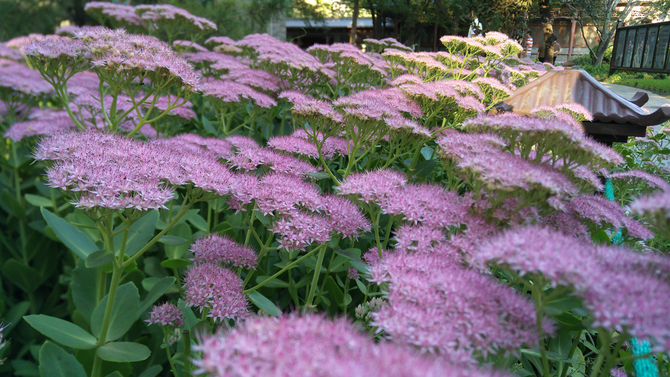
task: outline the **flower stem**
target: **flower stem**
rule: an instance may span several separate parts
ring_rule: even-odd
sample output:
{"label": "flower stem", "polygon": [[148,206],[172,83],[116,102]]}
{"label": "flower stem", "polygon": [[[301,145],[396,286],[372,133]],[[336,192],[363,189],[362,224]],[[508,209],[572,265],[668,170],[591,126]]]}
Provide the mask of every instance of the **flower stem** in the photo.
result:
{"label": "flower stem", "polygon": [[168,334],[166,329],[165,327],[163,328],[164,334],[164,338],[165,338],[164,342],[168,360],[174,377],[179,377],[170,351],[170,348],[168,340],[169,340]]}
{"label": "flower stem", "polygon": [[314,295],[316,291],[316,286],[317,286],[320,273],[326,249],[325,243],[314,250],[319,250],[319,251],[312,281],[305,305],[306,305],[307,310],[313,310],[314,308],[313,303]]}
{"label": "flower stem", "polygon": [[183,356],[184,362],[184,376],[190,375],[191,367],[191,360],[190,362],[191,354],[191,340],[189,330],[182,330],[182,338],[184,345],[184,358]]}
{"label": "flower stem", "polygon": [[248,294],[253,292],[265,285],[275,278],[279,276],[287,270],[288,270],[303,260],[314,254],[320,248],[315,248],[300,258],[289,264],[273,275],[267,279],[255,286],[242,292],[244,294]]}
{"label": "flower stem", "polygon": [[610,337],[606,330],[602,329],[599,332],[599,336],[601,333],[603,338],[602,341],[602,345],[597,359],[595,363],[591,372],[590,377],[596,377],[599,375],[601,366],[602,366],[605,360],[606,355],[610,346]]}

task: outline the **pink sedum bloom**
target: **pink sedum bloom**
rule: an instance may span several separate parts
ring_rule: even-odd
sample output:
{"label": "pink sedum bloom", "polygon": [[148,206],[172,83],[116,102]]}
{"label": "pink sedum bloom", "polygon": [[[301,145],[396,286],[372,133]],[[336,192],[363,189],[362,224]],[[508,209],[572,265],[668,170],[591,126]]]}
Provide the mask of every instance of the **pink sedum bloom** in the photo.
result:
{"label": "pink sedum bloom", "polygon": [[[388,303],[372,314],[373,320],[370,325],[379,327],[397,343],[403,344],[427,353],[438,353],[442,357],[455,363],[475,363],[475,352],[485,355],[501,351],[514,352],[524,344],[536,345],[539,341],[535,323],[535,308],[531,301],[517,293],[512,289],[475,270],[464,268],[451,259],[436,255],[395,252],[388,255],[379,263],[371,267],[370,274],[373,282],[389,284],[386,296]],[[545,319],[542,324],[544,333],[553,333],[551,322]]]}
{"label": "pink sedum bloom", "polygon": [[508,230],[486,242],[474,256],[476,263],[495,262],[517,271],[522,275],[531,274],[541,274],[555,286],[560,285],[569,287],[584,300],[584,305],[591,313],[594,319],[593,327],[602,327],[618,331],[626,331],[633,336],[654,341],[658,348],[667,350],[670,337],[670,320],[667,315],[670,305],[667,299],[670,295],[670,285],[666,279],[670,270],[670,261],[667,257],[650,254],[642,254],[621,247],[595,246],[589,242],[536,226]]}
{"label": "pink sedum bloom", "polygon": [[189,306],[196,307],[202,311],[206,308],[208,312],[207,316],[216,321],[223,321],[227,319],[232,319],[236,321],[246,318],[249,314],[248,309],[249,304],[247,296],[242,293],[243,283],[240,277],[233,271],[212,263],[206,262],[189,266],[185,273],[183,282],[184,290],[183,298]]}
{"label": "pink sedum bloom", "polygon": [[[203,355],[193,363],[199,368],[196,374],[206,374],[216,377],[264,376],[268,377],[313,376],[347,377],[354,376],[385,377],[507,377],[506,373],[449,364],[441,360],[417,355],[410,351],[389,342],[382,341],[378,343],[367,337],[346,319],[330,319],[314,314],[308,314],[303,316],[261,317],[250,318],[244,324],[225,333],[205,337],[197,349]],[[304,356],[308,348],[310,357]]]}
{"label": "pink sedum bloom", "polygon": [[193,260],[197,263],[201,263],[205,262],[214,264],[219,263],[229,264],[235,267],[244,267],[248,269],[254,269],[257,262],[256,252],[250,247],[241,245],[226,235],[222,236],[215,234],[197,239],[191,246],[190,250],[194,256]]}
{"label": "pink sedum bloom", "polygon": [[150,325],[157,324],[161,326],[182,327],[184,326],[183,311],[172,303],[167,302],[161,305],[155,305],[152,309],[150,313],[150,317],[145,321]]}

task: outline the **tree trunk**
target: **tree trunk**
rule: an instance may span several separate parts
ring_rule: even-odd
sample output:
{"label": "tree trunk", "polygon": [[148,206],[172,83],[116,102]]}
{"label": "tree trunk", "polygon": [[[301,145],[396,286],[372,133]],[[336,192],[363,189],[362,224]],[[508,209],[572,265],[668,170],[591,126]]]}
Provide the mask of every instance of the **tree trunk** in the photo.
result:
{"label": "tree trunk", "polygon": [[353,9],[352,24],[349,43],[355,45],[356,43],[356,37],[357,21],[359,13],[359,0],[354,0],[353,5],[354,5]]}
{"label": "tree trunk", "polygon": [[604,55],[612,38],[614,30],[610,29],[605,33],[601,35],[601,40],[595,53],[595,65],[601,65],[603,62]]}

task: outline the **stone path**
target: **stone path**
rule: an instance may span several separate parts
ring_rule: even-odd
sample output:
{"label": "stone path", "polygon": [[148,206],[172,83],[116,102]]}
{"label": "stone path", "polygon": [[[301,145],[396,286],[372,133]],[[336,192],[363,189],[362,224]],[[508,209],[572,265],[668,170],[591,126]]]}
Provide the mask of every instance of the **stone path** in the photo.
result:
{"label": "stone path", "polygon": [[650,113],[656,111],[660,107],[665,104],[670,105],[670,99],[661,96],[638,88],[615,84],[605,83],[601,83],[606,87],[625,99],[630,100],[636,93],[641,91],[647,93],[649,97],[649,101],[642,107],[650,112]]}

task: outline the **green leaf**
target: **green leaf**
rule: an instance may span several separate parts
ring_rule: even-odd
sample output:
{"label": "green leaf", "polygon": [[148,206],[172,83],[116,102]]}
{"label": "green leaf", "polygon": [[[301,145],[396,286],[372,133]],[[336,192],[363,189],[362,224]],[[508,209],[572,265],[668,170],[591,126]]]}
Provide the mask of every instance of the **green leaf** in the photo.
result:
{"label": "green leaf", "polygon": [[5,336],[18,324],[23,316],[27,313],[30,308],[30,301],[22,301],[11,307],[8,312],[4,315],[3,322],[7,324],[3,332]]}
{"label": "green leaf", "polygon": [[12,257],[4,263],[2,267],[2,274],[10,280],[14,284],[21,288],[25,293],[30,293],[36,290],[41,283],[42,279],[38,271],[31,267],[27,266]]}
{"label": "green leaf", "polygon": [[[127,377],[131,375],[133,369],[130,363],[115,363],[102,360],[101,362],[100,373],[101,376],[107,376],[115,372],[119,372],[122,376]],[[78,361],[84,368],[86,372],[90,375],[92,374],[92,368],[96,357],[97,349],[90,350],[78,350],[75,355],[75,356]]]}
{"label": "green leaf", "polygon": [[108,250],[98,250],[88,255],[85,261],[85,266],[88,268],[102,267],[112,263],[115,257],[114,253]]}
{"label": "green leaf", "polygon": [[[578,363],[577,360],[570,359],[559,354],[551,351],[546,351],[547,357],[550,360],[554,361],[558,361],[566,363]],[[534,349],[520,349],[520,353],[536,357],[541,358],[541,351]]]}
{"label": "green leaf", "polygon": [[111,342],[99,348],[98,349],[96,354],[103,360],[114,362],[135,362],[147,359],[150,356],[151,352],[146,346],[138,343],[128,342]]}
{"label": "green leaf", "polygon": [[123,376],[119,371],[115,371],[105,376],[106,377],[123,377]]}
{"label": "green leaf", "polygon": [[311,173],[307,173],[306,175],[310,176],[319,180],[321,179],[325,179],[330,178],[330,175],[328,173],[322,172],[313,172]]}
{"label": "green leaf", "polygon": [[31,161],[32,161],[31,152],[27,147],[19,147],[16,151],[16,160],[13,154],[10,154],[9,158],[7,161],[9,165],[15,169],[17,169]]}
{"label": "green leaf", "polygon": [[184,316],[184,320],[186,327],[189,331],[192,331],[193,327],[199,322],[198,319],[193,312],[191,307],[186,304],[187,303],[180,299],[179,298],[177,306],[183,310]]}
{"label": "green leaf", "polygon": [[433,155],[434,150],[432,147],[428,146],[424,146],[421,150],[421,154],[424,158],[426,160],[430,160]]}
{"label": "green leaf", "polygon": [[64,320],[40,314],[41,315],[31,315],[23,317],[25,321],[42,334],[59,343],[65,346],[77,349],[91,349],[97,347],[97,339],[87,332],[74,324]]}
{"label": "green leaf", "polygon": [[169,235],[165,235],[160,238],[158,242],[171,246],[177,246],[182,244],[186,242],[186,239],[180,237]]}
{"label": "green leaf", "polygon": [[355,279],[357,286],[362,293],[365,294],[367,293],[367,287],[359,280],[361,279]]}
{"label": "green leaf", "polygon": [[42,207],[41,212],[46,221],[61,241],[80,258],[85,260],[89,255],[99,249],[91,239],[75,226],[58,217],[49,211]]}
{"label": "green leaf", "polygon": [[350,249],[342,250],[337,250],[335,251],[336,253],[354,261],[360,261],[361,257],[361,250],[357,248],[348,248]]}
{"label": "green leaf", "polygon": [[[145,246],[153,237],[159,215],[158,211],[152,210],[131,225],[128,231],[126,246],[124,251],[125,255],[132,256]],[[118,253],[120,250],[122,242],[123,232],[114,237],[115,252]],[[115,231],[122,229],[124,225],[122,224],[115,229]]]}
{"label": "green leaf", "polygon": [[278,316],[279,312],[275,304],[274,304],[267,298],[261,294],[257,291],[253,291],[248,296],[253,303],[259,308],[268,314],[272,316]]}
{"label": "green leaf", "polygon": [[209,119],[203,116],[202,119],[202,123],[204,128],[207,133],[207,134],[215,136],[217,135],[217,131],[216,130]]}
{"label": "green leaf", "polygon": [[193,216],[188,219],[188,221],[198,229],[203,231],[206,232],[208,231],[208,224],[206,220],[201,216],[198,214],[194,214]]}
{"label": "green leaf", "polygon": [[332,277],[333,276],[328,276],[325,283],[327,285],[325,286],[328,291],[328,292],[333,298],[336,304],[338,305],[343,302],[343,299],[344,295],[342,291]]}
{"label": "green leaf", "polygon": [[[285,288],[289,286],[289,283],[284,281],[277,278],[275,278],[263,286],[270,288]],[[258,276],[256,279],[256,283],[260,284],[261,283],[270,278],[270,276]]]}
{"label": "green leaf", "polygon": [[261,212],[256,212],[256,214],[255,215],[258,220],[260,220],[263,225],[267,227],[268,226],[270,225],[270,219],[266,216],[260,213]]}
{"label": "green leaf", "polygon": [[547,302],[544,309],[547,314],[551,315],[555,315],[569,311],[580,306],[581,304],[580,299],[574,296],[566,295]]}
{"label": "green leaf", "polygon": [[147,369],[138,376],[139,377],[156,377],[162,370],[162,366],[158,365],[153,365],[153,366]]}
{"label": "green leaf", "polygon": [[572,331],[577,331],[581,330],[586,329],[586,327],[583,322],[583,320],[577,317],[573,314],[568,312],[557,314],[552,316],[561,326],[561,328]]}
{"label": "green leaf", "polygon": [[96,301],[97,289],[98,274],[103,273],[98,270],[86,268],[84,260],[79,260],[77,267],[73,270],[71,284],[73,300],[76,307],[86,320],[90,324],[92,314],[97,303]]}
{"label": "green leaf", "polygon": [[176,269],[190,265],[192,262],[188,260],[182,259],[169,259],[161,262],[160,265],[165,268],[174,269]]}
{"label": "green leaf", "polygon": [[367,274],[369,273],[369,267],[367,264],[359,262],[351,261],[350,262],[350,263],[357,271],[362,273]]}
{"label": "green leaf", "polygon": [[5,188],[1,191],[0,198],[1,198],[6,210],[13,216],[17,218],[23,218],[25,214],[25,211],[22,204],[15,198],[9,190]]}
{"label": "green leaf", "polygon": [[38,207],[52,207],[53,205],[52,201],[48,198],[41,196],[30,194],[25,194],[24,196],[27,202],[32,205]]}
{"label": "green leaf", "polygon": [[188,224],[180,223],[173,227],[171,234],[175,235],[188,241],[178,246],[169,246],[168,249],[171,254],[168,254],[169,259],[181,259],[189,253],[188,250],[192,241],[192,232],[191,228]]}
{"label": "green leaf", "polygon": [[[138,318],[134,315],[139,310],[139,294],[136,286],[132,283],[127,283],[118,287],[114,304],[112,311],[109,328],[106,339],[108,341],[113,341],[123,336],[136,320]],[[91,328],[92,332],[95,336],[99,336],[108,299],[108,294],[97,304],[91,318]]]}
{"label": "green leaf", "polygon": [[437,165],[437,161],[435,160],[427,160],[425,161],[420,162],[415,166],[414,176],[418,178],[422,178],[428,175],[435,169]]}
{"label": "green leaf", "polygon": [[157,281],[153,286],[146,296],[139,305],[136,318],[138,318],[166,292],[170,289],[176,280],[175,278],[170,276],[171,277],[165,277]]}
{"label": "green leaf", "polygon": [[592,235],[592,238],[596,243],[604,245],[608,245],[612,242],[611,241],[609,236],[605,230],[601,230]]}
{"label": "green leaf", "polygon": [[[13,373],[14,376],[33,376],[38,377],[40,376],[40,372],[37,364],[26,360],[15,359],[11,361],[11,365],[14,370]],[[38,353],[34,359],[39,360],[39,349],[42,347],[36,346],[38,349]]]}
{"label": "green leaf", "polygon": [[68,353],[56,345],[48,341],[47,340],[40,349],[39,356],[39,369],[41,377],[88,377],[83,367],[76,359],[73,355]]}

